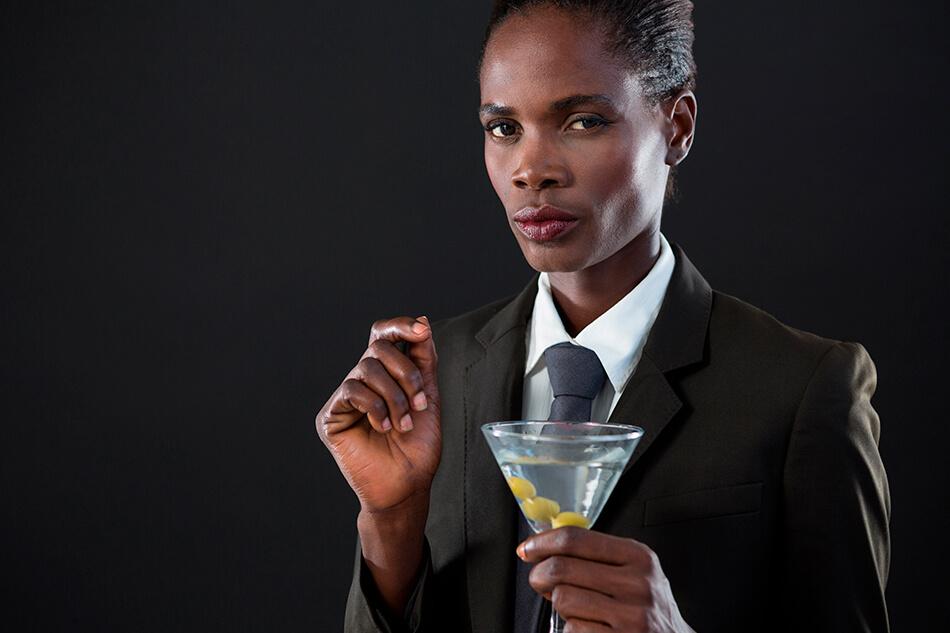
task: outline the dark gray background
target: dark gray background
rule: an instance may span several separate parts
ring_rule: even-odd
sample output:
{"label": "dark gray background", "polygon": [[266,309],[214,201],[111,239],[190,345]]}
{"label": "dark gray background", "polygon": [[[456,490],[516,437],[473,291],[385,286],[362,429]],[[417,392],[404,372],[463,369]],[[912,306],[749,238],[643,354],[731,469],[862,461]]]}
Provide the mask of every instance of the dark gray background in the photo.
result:
{"label": "dark gray background", "polygon": [[[340,629],[351,561],[357,503],[312,429],[312,417],[360,354],[373,319],[400,314],[446,317],[519,290],[530,276],[483,171],[474,64],[490,2],[278,2],[4,2],[0,11],[2,114],[0,122],[0,476],[2,601],[0,628],[7,631],[331,631]],[[878,365],[880,385],[874,402],[883,420],[881,447],[893,491],[893,561],[888,593],[894,630],[934,630],[947,619],[947,362],[947,283],[948,3],[944,1],[762,1],[702,2],[696,11],[699,116],[696,143],[680,174],[682,201],[666,212],[665,233],[683,246],[714,287],[759,305],[793,326],[865,344]]]}

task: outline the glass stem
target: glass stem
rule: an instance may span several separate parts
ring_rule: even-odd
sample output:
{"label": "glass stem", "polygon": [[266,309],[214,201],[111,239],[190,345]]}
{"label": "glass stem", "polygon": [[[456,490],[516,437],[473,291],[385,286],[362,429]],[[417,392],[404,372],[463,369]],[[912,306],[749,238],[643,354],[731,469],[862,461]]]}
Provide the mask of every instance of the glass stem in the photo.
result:
{"label": "glass stem", "polygon": [[563,633],[564,630],[565,622],[559,615],[552,607],[551,613],[550,628],[550,633]]}

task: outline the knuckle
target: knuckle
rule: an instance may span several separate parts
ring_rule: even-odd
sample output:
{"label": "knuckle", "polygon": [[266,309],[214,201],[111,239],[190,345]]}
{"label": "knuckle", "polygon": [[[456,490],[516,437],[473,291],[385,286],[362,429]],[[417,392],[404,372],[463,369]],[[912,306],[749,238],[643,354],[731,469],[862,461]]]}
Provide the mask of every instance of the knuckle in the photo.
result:
{"label": "knuckle", "polygon": [[405,412],[402,410],[407,410],[409,406],[409,402],[407,397],[403,391],[396,389],[389,396],[392,404],[402,412]]}
{"label": "knuckle", "polygon": [[339,389],[339,394],[345,397],[352,394],[359,383],[359,381],[354,378],[348,378],[343,381]]}
{"label": "knuckle", "polygon": [[659,561],[657,555],[648,547],[642,543],[632,539],[628,539],[627,556],[628,561],[641,567],[648,573],[652,573],[659,565]]}
{"label": "knuckle", "polygon": [[651,605],[653,604],[653,594],[651,585],[645,577],[639,576],[628,579],[627,586],[627,590],[631,596],[640,603]]}
{"label": "knuckle", "polygon": [[556,546],[565,551],[573,551],[574,546],[578,543],[579,535],[579,529],[571,527],[565,527],[567,528],[555,530],[555,540]]}
{"label": "knuckle", "polygon": [[[335,395],[344,402],[352,404],[351,399],[354,394],[359,383],[356,379],[351,378],[347,378],[339,387]],[[324,415],[324,411],[320,411],[322,412],[318,415],[318,419]]]}
{"label": "knuckle", "polygon": [[389,327],[389,321],[385,319],[381,319],[374,322],[371,327],[368,342],[368,347],[371,347],[373,343],[382,338],[385,337]]}
{"label": "knuckle", "polygon": [[355,368],[356,377],[363,378],[372,375],[378,371],[381,366],[380,362],[375,358],[367,355],[358,362]]}
{"label": "knuckle", "polygon": [[551,602],[555,609],[564,611],[568,610],[571,605],[575,603],[576,593],[571,586],[562,584],[557,584],[552,591]]}
{"label": "knuckle", "polygon": [[543,594],[550,585],[547,577],[541,565],[537,565],[529,572],[529,585],[536,591]]}
{"label": "knuckle", "polygon": [[644,546],[643,548],[644,562],[644,566],[647,574],[652,575],[656,573],[660,570],[660,563],[657,554],[650,549]]}
{"label": "knuckle", "polygon": [[391,342],[385,339],[375,339],[369,343],[367,351],[370,356],[378,357],[389,352],[393,346]]}
{"label": "knuckle", "polygon": [[564,557],[554,556],[549,559],[547,567],[547,576],[552,583],[556,585],[564,582],[570,576],[571,570],[571,564],[569,560]]}
{"label": "knuckle", "polygon": [[589,623],[574,620],[566,621],[563,631],[563,633],[590,633],[594,630]]}
{"label": "knuckle", "polygon": [[649,618],[645,609],[637,607],[631,610],[628,615],[627,621],[631,630],[639,632],[644,632],[649,630]]}

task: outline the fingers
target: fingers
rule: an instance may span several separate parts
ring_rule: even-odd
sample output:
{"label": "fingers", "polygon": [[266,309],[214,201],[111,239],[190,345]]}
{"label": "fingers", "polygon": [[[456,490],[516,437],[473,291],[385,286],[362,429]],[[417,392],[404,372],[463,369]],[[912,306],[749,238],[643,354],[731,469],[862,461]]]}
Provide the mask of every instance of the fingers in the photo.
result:
{"label": "fingers", "polygon": [[565,624],[564,633],[613,633],[614,629],[609,626],[595,622],[573,620]]}
{"label": "fingers", "polygon": [[329,415],[327,416],[328,432],[347,428],[365,416],[373,428],[378,432],[384,433],[392,430],[392,419],[385,401],[377,393],[362,382],[352,378],[348,378],[335,393],[329,404]]}
{"label": "fingers", "polygon": [[378,340],[386,340],[392,343],[397,343],[401,341],[406,341],[412,343],[417,343],[429,338],[430,334],[428,321],[425,316],[418,319],[407,317],[399,317],[391,319],[385,319],[375,322],[371,328],[368,347]]}
{"label": "fingers", "polygon": [[600,593],[586,589],[565,585],[556,588],[552,597],[552,606],[564,620],[572,619],[572,626],[569,630],[597,632],[611,630],[607,619],[608,615],[616,611],[617,606],[612,600]]}
{"label": "fingers", "polygon": [[[419,319],[401,317],[378,321],[372,326],[368,346],[360,360],[331,398],[318,418],[318,430],[329,435],[346,429],[365,418],[376,432],[385,433],[394,428],[405,433],[413,428],[412,411],[425,411],[433,402],[438,405],[438,390],[436,382],[437,359],[428,321],[424,316]],[[406,343],[406,354],[396,346],[402,342]]]}
{"label": "fingers", "polygon": [[412,429],[411,410],[424,410],[427,406],[425,396],[422,392],[422,380],[418,370],[408,359],[396,350],[391,349],[392,357],[382,359],[368,357],[361,360],[351,374],[350,379],[365,385],[376,397],[376,401],[371,404],[378,411],[381,403],[387,412],[386,416],[395,428],[404,432]]}
{"label": "fingers", "polygon": [[[386,400],[391,403],[395,401],[404,414],[410,408],[416,411],[426,410],[427,404],[424,390],[425,384],[421,370],[412,360],[392,343],[386,340],[375,340],[366,350],[361,360],[350,374],[349,378],[372,379],[380,372],[391,378],[399,388],[402,393],[390,395],[394,400]],[[378,391],[383,398],[390,394]],[[389,381],[383,381],[382,384],[389,386]],[[375,385],[368,383],[370,387],[375,389]],[[406,401],[403,408],[402,400]]]}
{"label": "fingers", "polygon": [[[372,327],[366,355],[375,355],[373,351],[388,343],[394,346],[402,341],[406,343],[405,356],[411,360],[422,376],[423,388],[426,399],[438,398],[437,377],[437,356],[428,318],[423,316],[416,319],[402,317],[377,321]],[[417,392],[407,390],[407,394],[411,397],[417,396]]]}
{"label": "fingers", "polygon": [[529,578],[530,585],[539,593],[549,599],[559,590],[569,587],[591,591],[611,600],[619,600],[625,603],[644,604],[651,600],[651,589],[647,577],[636,573],[628,566],[593,562],[588,560],[566,556],[552,556],[535,565],[532,569]]}
{"label": "fingers", "polygon": [[526,562],[533,563],[555,555],[575,557],[592,561],[617,565],[633,565],[643,570],[652,567],[656,561],[656,556],[648,547],[636,541],[576,527],[563,527],[534,535],[518,546],[517,554]]}
{"label": "fingers", "polygon": [[[594,591],[568,585],[560,585],[553,592],[552,606],[567,623],[564,629],[565,633],[577,632],[586,633],[598,633],[612,631],[627,631],[632,633],[656,631],[657,618],[651,616],[652,604],[634,604],[621,602]],[[660,630],[670,630],[665,627]]]}
{"label": "fingers", "polygon": [[525,561],[535,563],[528,580],[533,589],[553,602],[554,607],[568,623],[564,631],[655,631],[657,623],[673,623],[672,627],[662,630],[690,630],[683,620],[657,556],[649,547],[637,541],[573,527],[564,527],[534,535],[518,546],[517,554]]}
{"label": "fingers", "polygon": [[519,546],[518,554],[523,560],[536,563],[530,573],[529,582],[533,589],[553,602],[554,607],[568,623],[565,631],[590,631],[613,630],[647,631],[657,609],[664,612],[666,601],[673,603],[668,584],[655,553],[645,545],[633,540],[566,526],[533,536]]}
{"label": "fingers", "polygon": [[406,354],[416,365],[422,373],[428,395],[437,395],[438,391],[436,385],[438,360],[433,338],[431,332],[428,317],[423,316],[418,318],[413,326],[413,333],[417,332],[419,324],[425,325],[426,331],[419,334],[424,338],[418,342],[411,342],[407,345]]}

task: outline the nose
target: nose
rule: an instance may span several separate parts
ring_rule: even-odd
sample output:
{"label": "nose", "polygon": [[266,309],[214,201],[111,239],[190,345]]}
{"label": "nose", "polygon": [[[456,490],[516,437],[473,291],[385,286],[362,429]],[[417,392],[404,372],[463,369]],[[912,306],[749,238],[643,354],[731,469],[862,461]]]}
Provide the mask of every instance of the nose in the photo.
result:
{"label": "nose", "polygon": [[555,142],[551,140],[537,137],[533,138],[526,135],[518,145],[518,156],[512,176],[512,182],[515,187],[521,189],[534,189],[539,190],[551,187],[561,187],[566,186],[570,183],[571,174],[564,157],[558,153]]}

